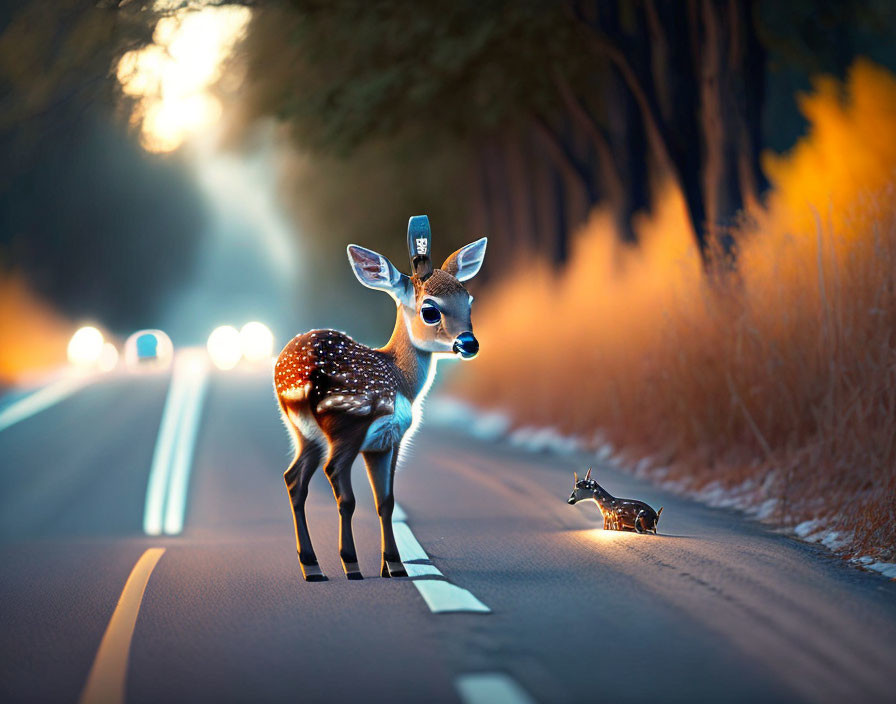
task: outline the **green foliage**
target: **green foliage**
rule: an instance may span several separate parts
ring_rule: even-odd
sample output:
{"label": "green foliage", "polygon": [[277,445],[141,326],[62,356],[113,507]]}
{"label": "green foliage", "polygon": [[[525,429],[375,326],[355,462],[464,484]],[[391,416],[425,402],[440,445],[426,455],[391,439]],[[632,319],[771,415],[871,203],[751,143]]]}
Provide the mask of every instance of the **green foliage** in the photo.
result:
{"label": "green foliage", "polygon": [[[250,47],[254,88],[263,98],[262,105],[293,124],[301,144],[307,148],[346,156],[367,140],[425,134],[430,139],[474,136],[519,124],[529,113],[550,111],[555,97],[549,66],[569,59],[569,33],[558,6],[550,3],[464,0],[447,4],[396,2],[360,3],[343,0],[328,2],[296,0],[289,9],[260,10],[253,26]],[[289,71],[270,71],[271,63],[282,57],[259,45],[284,47],[290,61]]]}
{"label": "green foliage", "polygon": [[0,36],[0,149],[5,157],[0,164],[0,277],[12,269],[26,276],[31,286],[68,316],[98,318],[111,329],[125,332],[158,320],[165,298],[192,273],[205,214],[194,185],[176,162],[146,154],[127,133],[127,125],[114,120],[118,98],[114,70],[121,53],[150,41],[155,15],[145,10],[146,2],[116,3],[86,3],[79,0],[29,0],[0,11],[8,21]]}

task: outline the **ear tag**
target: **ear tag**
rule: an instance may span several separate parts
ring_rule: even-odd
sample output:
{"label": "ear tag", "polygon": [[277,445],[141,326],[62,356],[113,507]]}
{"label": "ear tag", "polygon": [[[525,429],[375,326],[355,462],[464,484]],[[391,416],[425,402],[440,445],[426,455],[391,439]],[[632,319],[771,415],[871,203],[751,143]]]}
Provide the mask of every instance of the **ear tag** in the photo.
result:
{"label": "ear tag", "polygon": [[408,249],[413,273],[424,281],[432,275],[433,269],[431,257],[431,231],[428,216],[424,215],[410,217],[408,225]]}

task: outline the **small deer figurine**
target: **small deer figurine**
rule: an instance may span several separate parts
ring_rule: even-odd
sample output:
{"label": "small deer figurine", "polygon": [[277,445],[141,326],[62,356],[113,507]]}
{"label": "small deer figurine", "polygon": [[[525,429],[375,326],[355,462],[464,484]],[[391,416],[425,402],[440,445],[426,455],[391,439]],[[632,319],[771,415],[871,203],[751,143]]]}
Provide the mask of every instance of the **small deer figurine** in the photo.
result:
{"label": "small deer figurine", "polygon": [[392,336],[385,346],[374,350],[335,330],[315,330],[296,336],[281,352],[274,368],[274,385],[283,420],[294,439],[296,454],[284,477],[292,504],[299,560],[305,581],[325,581],[311,542],[304,508],[310,479],[321,464],[332,487],[340,516],[339,552],[347,579],[362,579],[352,534],[352,516],[356,505],[351,482],[351,466],[359,451],[363,456],[381,524],[382,577],[407,576],[396,545],[392,525],[394,502],[393,481],[401,447],[419,420],[422,402],[433,380],[439,357],[474,358],[480,347],[472,331],[471,314],[472,297],[462,283],[477,274],[483,262],[488,238],[484,237],[454,252],[437,270],[430,259],[431,233],[427,215],[409,218],[408,245],[413,275],[402,275],[384,255],[353,244],[347,247],[349,261],[356,277],[364,286],[389,293],[398,307]]}
{"label": "small deer figurine", "polygon": [[663,508],[656,512],[646,503],[638,500],[618,498],[612,496],[595,481],[591,477],[592,468],[589,468],[585,478],[580,481],[574,471],[575,486],[567,502],[572,505],[584,500],[593,500],[598,506],[603,517],[603,529],[608,530],[633,531],[640,533],[657,533],[657,524]]}

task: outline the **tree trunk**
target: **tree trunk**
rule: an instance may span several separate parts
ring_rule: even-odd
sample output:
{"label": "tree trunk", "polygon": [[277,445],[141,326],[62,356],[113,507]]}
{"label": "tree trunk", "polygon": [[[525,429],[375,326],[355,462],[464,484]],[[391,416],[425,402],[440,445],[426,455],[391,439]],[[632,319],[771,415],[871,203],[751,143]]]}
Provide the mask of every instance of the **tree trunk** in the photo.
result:
{"label": "tree trunk", "polygon": [[624,28],[613,3],[601,5],[596,20],[582,12],[574,2],[570,7],[572,16],[590,32],[590,42],[595,53],[610,61],[619,72],[639,109],[660,163],[667,166],[681,188],[705,268],[712,267],[712,240],[720,244],[726,262],[732,264],[735,250],[730,228],[747,201],[752,201],[766,185],[758,165],[759,123],[765,67],[748,4],[730,0],[690,0],[686,3],[645,1],[633,11],[634,29],[630,20]]}
{"label": "tree trunk", "polygon": [[612,204],[616,228],[623,243],[637,244],[637,236],[632,225],[634,215],[639,211],[649,209],[648,159],[643,123],[638,112],[637,106],[617,69],[610,65],[605,82],[605,89],[611,150],[609,157],[613,165],[613,179],[616,185],[610,192],[614,195]]}
{"label": "tree trunk", "polygon": [[736,217],[744,205],[740,179],[742,120],[739,114],[736,96],[737,69],[735,57],[742,52],[742,37],[734,33],[736,9],[731,1],[720,3],[713,0],[701,0],[700,18],[702,22],[700,88],[700,110],[704,155],[703,174],[704,190],[706,194],[709,240],[721,248],[720,253],[730,265],[734,256],[734,243],[732,229]]}

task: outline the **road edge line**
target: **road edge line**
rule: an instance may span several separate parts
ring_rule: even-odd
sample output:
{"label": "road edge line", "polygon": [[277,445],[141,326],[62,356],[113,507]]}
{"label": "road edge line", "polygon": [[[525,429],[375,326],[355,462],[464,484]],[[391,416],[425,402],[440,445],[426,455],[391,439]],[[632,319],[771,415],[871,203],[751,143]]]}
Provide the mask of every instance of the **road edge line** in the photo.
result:
{"label": "road edge line", "polygon": [[79,704],[116,704],[124,702],[127,669],[130,647],[139,611],[148,582],[152,573],[165,551],[161,546],[145,550],[130,573],[102,638],[79,700]]}
{"label": "road edge line", "polygon": [[0,432],[49,408],[75,393],[94,381],[95,377],[73,377],[67,376],[56,380],[10,403],[0,410]]}

